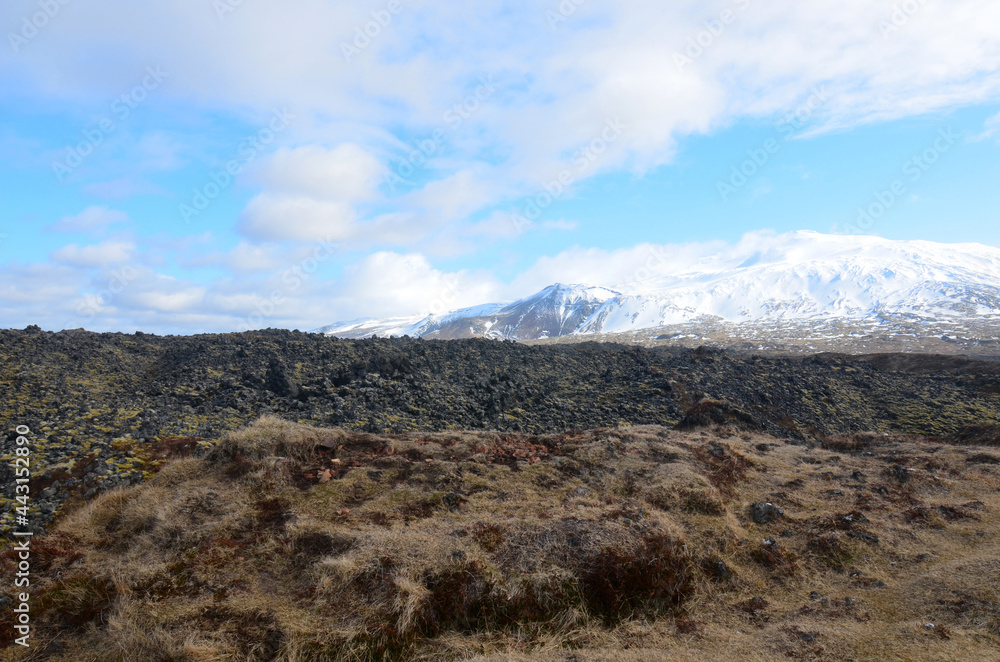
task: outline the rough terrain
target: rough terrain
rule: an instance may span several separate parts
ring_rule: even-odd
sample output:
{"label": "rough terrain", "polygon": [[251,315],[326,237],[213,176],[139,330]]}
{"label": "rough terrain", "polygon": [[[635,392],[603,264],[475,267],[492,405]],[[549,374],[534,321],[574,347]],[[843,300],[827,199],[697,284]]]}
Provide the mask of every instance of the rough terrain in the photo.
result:
{"label": "rough terrain", "polygon": [[[682,431],[659,426],[629,426],[541,435],[476,431],[383,434],[308,427],[267,417],[188,458],[183,446],[143,484],[111,490],[66,514],[50,533],[32,540],[32,648],[8,647],[0,659],[75,662],[176,661],[449,660],[570,662],[678,660],[996,660],[1000,645],[1000,458],[997,446],[956,445],[902,434],[833,434],[818,447],[719,424]],[[13,574],[14,554],[8,550],[0,562],[4,577]],[[11,633],[10,609],[3,610],[0,637]]]}
{"label": "rough terrain", "polygon": [[645,424],[672,426],[722,422],[811,445],[841,432],[905,433],[966,440],[995,436],[1000,418],[1000,362],[954,357],[826,354],[803,357],[762,356],[705,349],[647,348],[595,343],[543,347],[485,340],[429,341],[403,338],[350,341],[285,330],[187,337],[88,333],[83,331],[46,332],[34,328],[0,331],[0,423],[7,432],[0,471],[2,525],[8,530],[13,518],[13,428],[24,424],[32,430],[33,524],[44,526],[67,500],[90,499],[102,491],[143,480],[166,453],[207,443],[268,413],[292,420],[377,433],[458,429],[543,433]]}

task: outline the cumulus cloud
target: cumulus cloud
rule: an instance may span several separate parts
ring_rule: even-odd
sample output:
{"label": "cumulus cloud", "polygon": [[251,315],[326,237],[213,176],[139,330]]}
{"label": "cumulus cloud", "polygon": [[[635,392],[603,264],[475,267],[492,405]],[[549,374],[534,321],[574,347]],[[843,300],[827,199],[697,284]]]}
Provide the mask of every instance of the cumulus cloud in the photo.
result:
{"label": "cumulus cloud", "polygon": [[198,311],[207,294],[207,288],[163,274],[156,274],[151,277],[137,281],[135,285],[124,289],[117,305],[155,313],[181,313]]}
{"label": "cumulus cloud", "polygon": [[253,239],[273,241],[291,240],[308,241],[322,239],[341,240],[350,237],[354,231],[353,225],[357,218],[356,210],[349,202],[317,200],[309,197],[262,194],[254,198],[243,212],[240,224],[241,233]]}
{"label": "cumulus cloud", "polygon": [[390,252],[376,252],[346,269],[338,285],[347,296],[339,298],[343,309],[352,311],[351,317],[412,316],[470,306],[490,301],[500,293],[500,284],[489,274],[466,271],[447,272],[434,268],[425,256],[418,254],[401,254]]}
{"label": "cumulus cloud", "polygon": [[346,143],[331,149],[310,145],[292,149],[281,149],[268,158],[259,170],[258,177],[265,190],[251,201],[243,212],[239,229],[250,239],[274,241],[289,240],[307,241],[325,240],[345,240],[357,234],[358,206],[375,197],[384,169],[379,160],[356,144]]}

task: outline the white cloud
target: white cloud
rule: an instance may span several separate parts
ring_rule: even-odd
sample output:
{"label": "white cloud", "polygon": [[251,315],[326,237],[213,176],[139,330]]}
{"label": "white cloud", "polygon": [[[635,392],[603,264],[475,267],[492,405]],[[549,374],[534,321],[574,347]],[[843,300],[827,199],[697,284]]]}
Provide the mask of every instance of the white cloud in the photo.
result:
{"label": "white cloud", "polygon": [[501,184],[492,178],[490,173],[497,174],[490,168],[479,166],[464,169],[442,179],[432,181],[421,189],[407,196],[407,200],[427,215],[442,223],[463,218],[495,201],[500,191]]}
{"label": "white cloud", "polygon": [[326,149],[318,145],[309,145],[293,149],[279,149],[258,170],[257,176],[266,190],[248,204],[242,215],[240,229],[244,235],[254,240],[341,241],[357,235],[361,229],[356,226],[358,205],[375,198],[384,168],[377,158],[355,144],[346,143],[332,149]]}
{"label": "white cloud", "polygon": [[49,263],[14,264],[0,266],[3,285],[0,289],[0,312],[9,323],[19,326],[34,324],[53,330],[84,327],[108,330],[122,330],[135,324],[135,314],[130,314],[114,319],[105,319],[97,316],[102,311],[114,310],[111,304],[115,298],[129,283],[136,270],[126,267],[95,271],[93,268]]}
{"label": "white cloud", "polygon": [[4,265],[2,271],[3,277],[0,281],[0,306],[14,314],[3,317],[7,320],[23,320],[25,325],[30,324],[31,314],[25,314],[24,310],[35,305],[67,300],[76,295],[81,282],[74,269],[66,266],[34,263],[25,265],[12,264]]}
{"label": "white cloud", "polygon": [[283,148],[275,152],[262,167],[259,176],[267,190],[306,196],[321,200],[341,201],[346,200],[354,201],[368,199],[374,196],[385,169],[378,159],[361,147],[352,143],[344,143],[332,149],[326,149],[318,145],[307,145],[293,149]]}
{"label": "white cloud", "polygon": [[207,289],[160,273],[154,276],[137,282],[133,286],[125,288],[117,302],[117,306],[154,313],[184,313],[197,311],[206,298]]}
{"label": "white cloud", "polygon": [[87,233],[106,229],[110,225],[129,222],[129,215],[122,211],[111,209],[105,206],[91,206],[76,215],[64,217],[51,225],[50,229],[57,232],[76,233]]}
{"label": "white cloud", "polygon": [[82,246],[71,244],[63,247],[53,252],[50,257],[54,262],[71,266],[95,268],[102,268],[127,262],[132,259],[136,246],[132,242],[116,240],[110,240],[97,244]]}
{"label": "white cloud", "polygon": [[240,224],[241,233],[253,239],[275,241],[289,240],[310,241],[325,239],[333,241],[346,239],[355,232],[353,225],[357,217],[356,211],[350,203],[341,201],[336,202],[319,200],[310,197],[274,195],[265,193],[254,198],[243,212]]}
{"label": "white cloud", "polygon": [[738,242],[705,241],[682,244],[660,244],[644,243],[613,250],[594,248],[574,247],[554,255],[541,257],[514,279],[507,290],[508,296],[515,298],[525,296],[556,282],[577,283],[615,288],[629,289],[639,282],[649,281],[659,276],[675,276],[694,271],[727,270],[733,268],[750,253],[769,250],[775,245],[776,240],[791,235],[777,235],[772,231],[758,231],[745,234]]}
{"label": "white cloud", "polygon": [[499,294],[500,284],[489,274],[461,271],[448,273],[434,268],[425,256],[418,254],[400,254],[389,252],[377,252],[346,269],[337,286],[342,293],[338,299],[339,309],[349,314],[344,319],[365,317],[426,315],[436,309],[454,309],[491,301]]}

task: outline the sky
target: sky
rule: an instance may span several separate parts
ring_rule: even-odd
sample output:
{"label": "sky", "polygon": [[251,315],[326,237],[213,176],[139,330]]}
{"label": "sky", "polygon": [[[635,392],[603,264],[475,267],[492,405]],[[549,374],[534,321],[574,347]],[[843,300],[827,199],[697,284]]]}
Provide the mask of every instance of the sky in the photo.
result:
{"label": "sky", "polygon": [[618,267],[649,252],[697,252],[797,230],[1000,246],[1000,8],[994,0],[770,0],[556,0],[453,3],[406,0],[179,0],[139,3],[129,0],[5,0],[0,12],[0,292],[0,327],[190,334],[268,328],[313,329],[337,321],[367,317],[410,316],[527,296],[557,281],[613,286]]}

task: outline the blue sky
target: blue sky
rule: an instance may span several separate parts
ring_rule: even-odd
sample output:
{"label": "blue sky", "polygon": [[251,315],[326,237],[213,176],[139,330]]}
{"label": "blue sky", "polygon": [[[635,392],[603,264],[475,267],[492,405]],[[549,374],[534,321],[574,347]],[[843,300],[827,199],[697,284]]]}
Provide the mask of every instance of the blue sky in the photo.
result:
{"label": "blue sky", "polygon": [[553,282],[575,280],[614,287],[617,269],[654,243],[680,252],[710,242],[736,243],[749,232],[809,230],[1000,246],[1000,5],[980,0],[881,2],[865,0],[675,2],[574,0],[527,2],[488,0],[466,7],[429,2],[294,0],[284,3],[186,0],[152,6],[118,0],[11,0],[0,13],[4,44],[0,44],[0,310],[4,326],[188,333],[275,327],[310,329],[335,321],[370,316],[407,315],[528,295]]}

